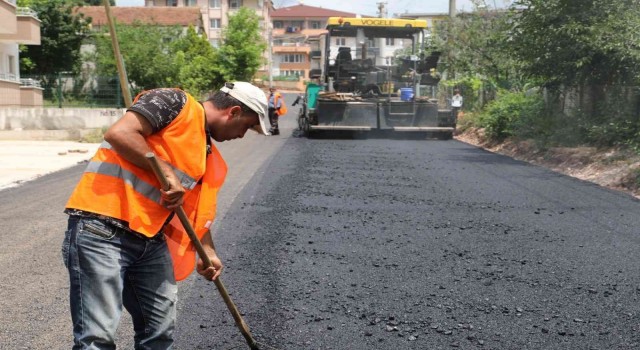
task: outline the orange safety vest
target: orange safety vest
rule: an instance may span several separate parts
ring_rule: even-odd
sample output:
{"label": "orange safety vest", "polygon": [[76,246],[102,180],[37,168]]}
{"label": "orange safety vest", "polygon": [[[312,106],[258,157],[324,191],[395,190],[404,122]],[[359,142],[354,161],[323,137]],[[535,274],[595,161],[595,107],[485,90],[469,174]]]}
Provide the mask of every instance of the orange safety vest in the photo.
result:
{"label": "orange safety vest", "polygon": [[281,99],[282,99],[280,110],[276,109],[276,114],[279,116],[281,116],[287,113],[287,109],[286,105],[282,96],[279,92],[275,92],[274,95],[274,106],[277,106],[278,104],[278,100]]}
{"label": "orange safety vest", "polygon": [[[129,162],[114,151],[109,144],[105,141],[94,155],[66,205],[66,208],[72,208],[116,218],[127,222],[130,229],[149,237],[156,235],[162,228],[171,212],[161,205],[160,185],[153,172],[144,170]],[[227,166],[217,149],[211,144],[212,154],[206,155],[205,115],[203,107],[191,96],[187,93],[187,102],[172,123],[158,132],[146,138],[147,143],[156,156],[169,163],[187,191],[184,197],[184,208],[198,237],[202,238],[208,231],[215,218],[217,192],[223,184],[227,170]],[[164,229],[170,251],[172,256],[176,280],[182,280],[192,272],[195,265],[195,250],[176,216]]]}

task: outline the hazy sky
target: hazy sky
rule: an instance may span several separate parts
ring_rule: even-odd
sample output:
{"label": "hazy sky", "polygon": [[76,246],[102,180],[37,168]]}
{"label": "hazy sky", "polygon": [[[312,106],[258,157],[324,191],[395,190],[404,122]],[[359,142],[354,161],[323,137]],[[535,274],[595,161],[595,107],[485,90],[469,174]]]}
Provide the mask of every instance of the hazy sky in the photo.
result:
{"label": "hazy sky", "polygon": [[[377,16],[377,2],[387,2],[387,11],[389,16],[393,16],[394,13],[402,13],[407,12],[418,13],[448,13],[449,0],[353,0],[349,1],[341,0],[303,0],[305,5],[313,6],[365,15]],[[144,6],[144,0],[116,0],[116,6]],[[471,0],[456,0],[456,6],[459,11],[469,11],[473,8]],[[293,0],[273,0],[276,7],[284,7],[298,4],[301,1]],[[485,0],[490,7],[497,6],[499,7],[504,6],[506,0]]]}

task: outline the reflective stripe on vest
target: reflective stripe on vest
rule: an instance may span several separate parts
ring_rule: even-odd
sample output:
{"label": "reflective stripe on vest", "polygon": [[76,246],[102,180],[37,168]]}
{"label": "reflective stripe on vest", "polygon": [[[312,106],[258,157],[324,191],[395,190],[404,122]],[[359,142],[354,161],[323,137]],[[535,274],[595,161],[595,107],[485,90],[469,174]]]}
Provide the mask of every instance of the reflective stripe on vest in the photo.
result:
{"label": "reflective stripe on vest", "polygon": [[[178,168],[173,166],[174,165],[169,164],[177,177],[180,179],[181,185],[186,189],[191,190],[197,185],[197,180],[193,178]],[[118,177],[118,173],[113,170],[111,173],[103,173],[99,171],[89,171],[89,167],[86,171],[100,173],[113,176]],[[112,147],[107,141],[103,141],[99,148],[112,149]],[[123,169],[123,171],[129,174],[133,177],[136,175],[131,173]],[[131,181],[130,185],[135,182]],[[129,178],[127,179],[133,180],[133,178]],[[140,193],[145,193],[144,191]]]}
{"label": "reflective stripe on vest", "polygon": [[160,204],[161,196],[159,189],[152,185],[140,179],[133,173],[121,167],[117,164],[94,161],[90,161],[85,171],[88,173],[95,173],[114,177],[122,179],[127,184],[130,186],[138,193],[152,201]]}

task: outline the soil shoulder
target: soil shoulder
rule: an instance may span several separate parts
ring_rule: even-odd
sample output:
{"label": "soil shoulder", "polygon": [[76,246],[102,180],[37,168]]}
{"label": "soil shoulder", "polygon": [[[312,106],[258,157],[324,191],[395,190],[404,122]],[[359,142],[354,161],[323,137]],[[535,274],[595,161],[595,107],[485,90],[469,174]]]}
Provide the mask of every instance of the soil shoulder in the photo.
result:
{"label": "soil shoulder", "polygon": [[457,140],[477,146],[489,151],[541,166],[566,175],[595,183],[602,186],[627,193],[640,199],[640,155],[634,152],[617,148],[575,147],[564,147],[542,148],[538,147],[535,142],[530,140],[516,141],[509,139],[501,143],[491,143],[486,141],[482,129],[470,128],[455,136]]}

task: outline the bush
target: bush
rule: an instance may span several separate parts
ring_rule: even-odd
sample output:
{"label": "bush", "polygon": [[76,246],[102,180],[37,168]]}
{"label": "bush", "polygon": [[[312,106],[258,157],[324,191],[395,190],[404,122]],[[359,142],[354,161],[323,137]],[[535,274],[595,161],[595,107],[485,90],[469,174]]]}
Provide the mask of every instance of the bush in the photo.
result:
{"label": "bush", "polygon": [[588,128],[588,141],[597,146],[602,146],[606,147],[627,145],[634,149],[638,149],[638,138],[640,131],[637,122],[626,120],[615,120],[615,121],[598,125],[593,125]]}
{"label": "bush", "polygon": [[510,136],[525,136],[529,134],[537,134],[542,130],[549,129],[548,125],[541,125],[536,123],[539,121],[545,122],[545,118],[540,118],[545,115],[544,101],[538,93],[530,94],[526,94],[523,92],[507,92],[509,93],[500,94],[497,99],[489,103],[485,109],[481,114],[479,120],[479,126],[484,128],[487,136],[493,140],[501,141]]}
{"label": "bush", "polygon": [[440,82],[440,91],[445,94],[446,98],[450,98],[455,88],[460,89],[462,95],[464,99],[463,111],[474,111],[482,109],[485,102],[489,99],[486,95],[493,91],[493,86],[490,82],[474,77],[464,77],[456,80],[444,80]]}
{"label": "bush", "polygon": [[299,76],[297,75],[290,75],[288,76],[282,75],[278,76],[274,76],[273,75],[272,80],[277,81],[297,81],[299,80]]}

